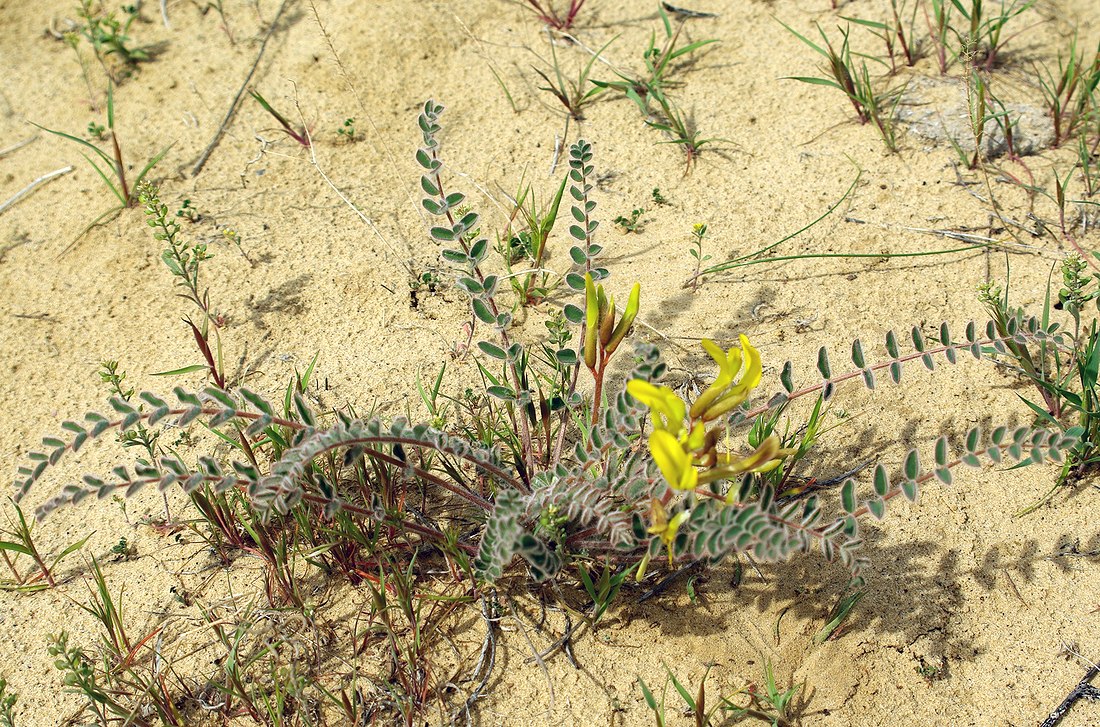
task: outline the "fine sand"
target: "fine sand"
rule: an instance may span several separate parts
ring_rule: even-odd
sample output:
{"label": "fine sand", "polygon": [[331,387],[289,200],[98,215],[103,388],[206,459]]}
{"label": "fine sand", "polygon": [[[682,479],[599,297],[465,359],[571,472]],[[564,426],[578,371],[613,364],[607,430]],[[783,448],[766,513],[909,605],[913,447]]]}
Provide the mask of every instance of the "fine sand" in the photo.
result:
{"label": "fine sand", "polygon": [[[273,397],[317,355],[315,394],[322,406],[424,416],[415,382],[448,364],[444,389],[457,394],[477,379],[474,359],[454,355],[466,341],[467,302],[447,285],[410,294],[408,269],[447,276],[419,211],[416,114],[428,97],[446,105],[441,138],[451,186],[467,193],[488,234],[505,227],[508,194],[525,178],[547,200],[564,174],[555,150],[582,137],[593,143],[600,235],[614,293],[641,282],[642,306],[635,337],[660,344],[675,380],[714,374],[696,341],[707,336],[731,345],[745,333],[763,353],[768,391],[789,358],[799,381],[813,382],[818,347],[828,345],[839,370],[855,337],[881,360],[885,333],[982,318],[975,286],[1011,274],[1011,300],[1038,314],[1053,264],[1066,253],[1053,234],[1037,237],[991,222],[990,188],[1006,216],[1033,227],[1058,219],[1054,202],[990,175],[956,171],[952,148],[928,121],[936,110],[947,128],[965,129],[965,87],[957,65],[943,82],[931,57],[895,80],[914,79],[904,99],[904,113],[929,123],[899,133],[900,153],[889,155],[872,127],[859,125],[840,92],[781,78],[813,74],[820,59],[776,21],[810,34],[815,21],[831,32],[839,14],[882,20],[885,3],[855,0],[832,12],[826,0],[692,0],[692,9],[717,14],[686,23],[685,39],[718,38],[675,74],[674,96],[712,143],[686,176],[683,152],[645,124],[633,103],[607,94],[570,124],[532,69],[550,57],[547,34],[524,5],[503,0],[315,0],[342,67],[338,65],[307,0],[292,0],[251,81],[274,105],[314,130],[316,163],[247,96],[200,174],[190,173],[248,73],[278,1],[225,1],[229,33],[205,2],[172,0],[167,30],[153,1],[130,33],[157,56],[115,89],[116,125],[129,166],[173,144],[153,173],[171,210],[187,198],[202,216],[183,233],[208,242],[214,257],[203,269],[211,300],[228,319],[224,334],[229,369],[248,373],[251,387]],[[802,682],[800,717],[806,725],[1035,725],[1058,704],[1100,654],[1100,577],[1094,489],[1087,481],[1025,518],[1013,515],[1052,487],[1055,468],[959,470],[951,486],[928,484],[916,505],[895,501],[883,522],[865,522],[868,590],[839,639],[813,642],[847,580],[845,570],[813,554],[785,564],[747,565],[737,586],[730,561],[694,581],[695,603],[681,585],[639,606],[626,596],[598,628],[540,666],[527,659],[562,633],[562,616],[516,582],[487,696],[475,704],[474,725],[652,725],[637,679],[659,688],[667,666],[694,689],[710,664],[710,699],[760,681],[769,662],[784,686]],[[53,169],[74,166],[0,214],[0,463],[9,474],[63,420],[106,406],[99,362],[117,359],[131,386],[161,392],[204,384],[201,372],[166,378],[152,375],[199,362],[184,314],[141,209],[130,209],[79,235],[113,200],[75,146],[27,123],[78,133],[104,118],[104,74],[83,43],[99,110],[92,110],[76,54],[53,35],[77,14],[72,0],[0,0],[0,149],[34,136],[34,142],[0,157],[0,202]],[[162,626],[162,653],[177,660],[181,680],[200,691],[218,653],[201,627],[199,605],[265,606],[259,561],[244,555],[224,570],[190,531],[166,536],[139,521],[163,513],[159,495],[145,491],[126,504],[89,502],[57,511],[34,530],[38,547],[50,555],[88,535],[83,551],[61,562],[56,590],[0,593],[0,674],[17,694],[20,727],[67,725],[82,699],[66,693],[46,648],[48,635],[67,630],[71,642],[92,649],[99,636],[85,603],[92,555],[99,560],[134,635]],[[910,364],[900,387],[883,382],[873,394],[851,384],[837,392],[822,442],[804,474],[826,479],[872,460],[896,469],[910,446],[928,454],[941,433],[958,438],[970,427],[1033,422],[1019,396],[1033,395],[1015,376],[989,363],[961,359],[932,373]],[[1094,47],[1100,30],[1094,0],[1042,0],[1019,19],[995,81],[1010,102],[1035,108],[1034,62],[1053,64],[1076,26],[1083,48]],[[859,183],[837,211],[775,253],[914,253],[966,246],[920,230],[962,230],[1012,243],[1011,249],[914,258],[809,259],[749,267],[709,277],[696,292],[681,286],[695,267],[688,251],[693,223],[710,225],[705,251],[713,264],[776,242],[814,220],[845,195],[859,173]],[[555,49],[569,75],[613,37],[603,57],[617,68],[635,69],[659,19],[650,0],[588,0],[573,43]],[[264,626],[304,650],[345,650],[326,661],[330,688],[353,669],[347,638],[367,597],[354,588],[319,584],[311,627],[295,615],[273,611]],[[485,631],[475,606],[442,623],[435,674],[467,690]],[[25,499],[29,510],[85,471],[104,473],[134,455],[109,438],[62,462]],[[1076,159],[1070,150],[1038,150],[1004,170],[1053,192],[1052,167],[1066,171]],[[552,236],[547,267],[564,273],[570,265],[564,228]],[[1100,724],[1100,706],[1082,702],[1061,722],[1068,727]],[[529,341],[545,334],[545,311],[533,310],[516,328]],[[197,435],[176,443],[182,457],[224,451]],[[611,221],[642,206],[642,229],[628,234]],[[868,32],[852,31],[858,49],[882,53]],[[348,144],[335,131],[351,116],[360,139]],[[123,536],[135,551],[128,559],[109,552]],[[172,511],[192,516],[183,495],[172,492]],[[379,655],[366,654],[358,667],[369,675]],[[610,80],[613,70],[597,62],[592,77]],[[322,172],[370,221],[341,200]],[[226,242],[225,229],[239,233],[240,249]]]}

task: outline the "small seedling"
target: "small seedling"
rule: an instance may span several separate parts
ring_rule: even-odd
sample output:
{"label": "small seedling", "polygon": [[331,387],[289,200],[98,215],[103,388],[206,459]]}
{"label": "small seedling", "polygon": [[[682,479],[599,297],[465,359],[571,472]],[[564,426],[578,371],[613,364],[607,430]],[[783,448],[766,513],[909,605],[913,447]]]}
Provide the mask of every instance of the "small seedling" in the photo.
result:
{"label": "small seedling", "polygon": [[348,142],[352,142],[356,140],[355,119],[350,117],[345,119],[341,127],[337,131],[337,135]]}
{"label": "small seedling", "polygon": [[605,562],[598,578],[594,578],[584,565],[578,564],[578,574],[586,592],[592,601],[592,609],[588,617],[589,623],[594,627],[600,620],[614,601],[622,585],[631,573],[633,568],[625,567],[614,573],[609,563]]}
{"label": "small seedling", "polygon": [[93,121],[87,125],[87,137],[89,141],[102,141],[106,139],[106,127]]}
{"label": "small seedling", "polygon": [[446,369],[446,363],[443,363],[431,386],[425,387],[418,370],[416,379],[417,389],[421,399],[429,413],[431,426],[441,430],[445,428],[448,419],[447,412],[447,405],[440,402],[440,391]]}
{"label": "small seedling", "polygon": [[410,305],[414,310],[420,305],[420,296],[426,293],[433,294],[439,291],[443,284],[441,277],[436,271],[428,270],[417,274],[413,273],[408,280],[410,299]]}
{"label": "small seedling", "polygon": [[945,661],[941,658],[939,663],[937,664],[925,659],[924,657],[920,657],[919,662],[916,668],[917,673],[929,684],[947,678],[947,671]]}
{"label": "small seedling", "polygon": [[270,104],[260,93],[253,89],[249,89],[249,95],[259,103],[261,107],[279,123],[282,131],[302,146],[308,148],[311,146],[309,138],[304,127],[294,127],[283,115],[273,108]]}
{"label": "small seedling", "polygon": [[556,53],[556,46],[551,42],[551,68],[552,78],[544,71],[536,67],[532,70],[542,78],[546,85],[537,87],[541,90],[551,93],[563,106],[571,118],[578,121],[583,119],[583,109],[605,90],[590,80],[591,69],[602,53],[616,38],[612,38],[594,54],[579,70],[575,80],[565,77]]}
{"label": "small seedling", "polygon": [[112,495],[111,500],[121,511],[127,523],[131,523],[128,512],[127,503],[126,499],[118,495]]}
{"label": "small seedling", "polygon": [[659,206],[664,206],[670,204],[668,200],[664,197],[659,188],[655,187],[651,192],[651,198],[654,203]]}
{"label": "small seedling", "polygon": [[136,546],[129,542],[125,536],[119,538],[119,540],[109,551],[116,561],[123,561],[128,560],[136,556],[137,552]]}
{"label": "small seedling", "polygon": [[612,221],[626,233],[641,233],[644,229],[644,221],[640,219],[647,211],[643,208],[636,208],[631,211],[630,216],[618,216]]}
{"label": "small seedling", "polygon": [[[124,20],[119,20],[114,12],[104,12],[101,5],[95,0],[81,0],[78,16],[85,22],[79,31],[91,44],[97,59],[113,83],[119,83],[132,73],[138,64],[152,60],[150,49],[146,47],[134,47],[128,34],[131,26],[139,14],[136,6],[123,6]],[[109,63],[111,57],[117,58],[121,65],[120,69],[112,69]]]}
{"label": "small seedling", "polygon": [[703,242],[707,234],[708,227],[706,223],[696,223],[693,227],[691,245],[689,249],[689,254],[695,259],[695,266],[694,273],[684,286],[690,285],[694,291],[702,284],[702,274],[701,272],[703,264],[711,259],[711,255],[704,255],[702,251]]}
{"label": "small seedling", "polygon": [[190,199],[183,199],[181,206],[176,212],[176,217],[185,219],[194,224],[202,220],[202,216],[194,206]]}
{"label": "small seedling", "polygon": [[819,644],[832,639],[838,638],[843,631],[842,627],[855,607],[865,594],[862,589],[841,597],[831,612],[825,625],[814,637],[814,641]]}
{"label": "small seedling", "polygon": [[[0,554],[12,575],[13,581],[0,583],[0,588],[8,590],[31,591],[57,586],[53,573],[60,562],[69,555],[78,551],[85,545],[91,534],[65,548],[49,563],[41,554],[33,538],[34,520],[28,521],[19,505],[11,500],[16,516],[14,523],[9,519],[9,528],[0,532]],[[21,573],[17,566],[18,556],[28,556],[36,565],[39,571],[35,574]]]}

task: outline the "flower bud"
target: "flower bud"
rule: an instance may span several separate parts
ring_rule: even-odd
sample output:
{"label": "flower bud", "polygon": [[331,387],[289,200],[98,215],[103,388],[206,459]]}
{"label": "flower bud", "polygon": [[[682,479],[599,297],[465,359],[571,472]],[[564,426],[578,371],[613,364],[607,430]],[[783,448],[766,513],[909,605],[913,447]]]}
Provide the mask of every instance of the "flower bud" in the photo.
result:
{"label": "flower bud", "polygon": [[616,325],[607,342],[605,348],[609,355],[614,352],[627,334],[639,311],[640,299],[640,283],[635,283],[631,291],[622,317]]}
{"label": "flower bud", "polygon": [[614,298],[612,295],[607,304],[606,310],[601,309],[600,313],[599,330],[599,338],[601,345],[605,350],[609,342],[614,328],[615,316]]}
{"label": "flower bud", "polygon": [[597,339],[599,316],[599,305],[596,287],[590,273],[586,273],[585,278],[586,312],[584,350],[584,358],[586,366],[590,369],[594,369],[596,365],[597,353]]}

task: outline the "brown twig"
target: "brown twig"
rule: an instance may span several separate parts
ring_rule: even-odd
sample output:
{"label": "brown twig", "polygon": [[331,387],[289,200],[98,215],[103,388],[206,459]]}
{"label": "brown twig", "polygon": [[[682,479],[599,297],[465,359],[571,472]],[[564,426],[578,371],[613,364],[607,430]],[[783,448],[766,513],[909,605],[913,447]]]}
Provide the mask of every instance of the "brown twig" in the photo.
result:
{"label": "brown twig", "polygon": [[285,10],[292,0],[283,0],[262,41],[255,60],[232,102],[225,116],[214,137],[204,150],[191,170],[191,176],[195,177],[199,174],[218,145],[228,127],[253,76],[265,52],[267,44],[274,33]]}
{"label": "brown twig", "polygon": [[1075,686],[1065,698],[1049,715],[1042,723],[1040,727],[1056,727],[1075,702],[1083,698],[1092,701],[1100,701],[1100,689],[1089,683],[1100,671],[1096,666],[1091,666],[1079,683]]}

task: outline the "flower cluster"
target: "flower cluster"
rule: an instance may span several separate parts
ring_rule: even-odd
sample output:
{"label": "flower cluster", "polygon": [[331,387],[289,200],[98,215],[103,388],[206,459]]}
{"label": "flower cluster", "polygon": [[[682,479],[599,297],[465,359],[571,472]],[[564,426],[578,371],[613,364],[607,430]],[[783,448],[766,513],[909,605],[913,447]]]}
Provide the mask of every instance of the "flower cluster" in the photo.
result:
{"label": "flower cluster", "polygon": [[584,358],[586,366],[593,371],[602,371],[608,360],[628,333],[639,309],[640,299],[640,284],[635,283],[630,293],[622,318],[616,323],[616,313],[614,296],[608,297],[602,285],[595,283],[591,274],[585,273],[585,288],[586,296]]}
{"label": "flower cluster", "polygon": [[[789,452],[780,448],[780,440],[775,436],[769,436],[751,453],[744,456],[718,450],[718,443],[725,431],[724,424],[716,422],[741,405],[761,381],[762,367],[758,350],[742,334],[739,347],[724,351],[712,341],[704,339],[701,345],[720,367],[717,378],[689,407],[671,388],[636,379],[627,383],[627,392],[650,410],[654,428],[648,440],[649,450],[663,477],[673,490],[690,492],[703,485],[751,472],[765,472],[775,468]],[[671,493],[662,500],[654,500],[651,507],[651,525],[649,532],[660,536],[672,561],[672,547],[679,528],[690,516],[690,509],[684,508],[670,518],[667,509]],[[732,487],[730,497],[737,492]]]}

